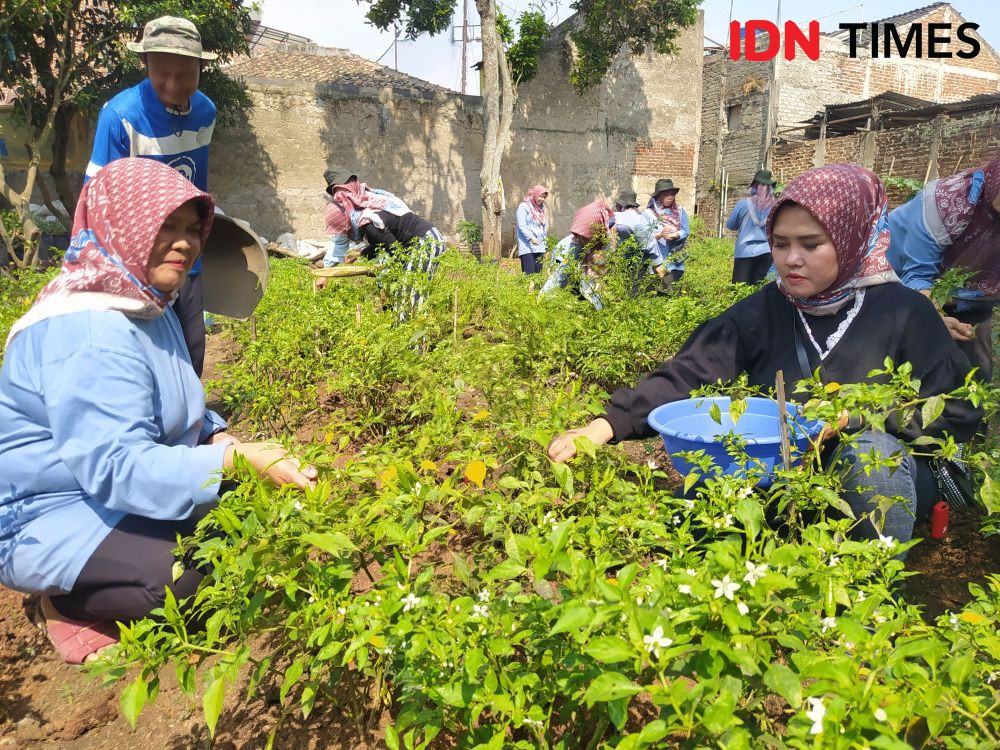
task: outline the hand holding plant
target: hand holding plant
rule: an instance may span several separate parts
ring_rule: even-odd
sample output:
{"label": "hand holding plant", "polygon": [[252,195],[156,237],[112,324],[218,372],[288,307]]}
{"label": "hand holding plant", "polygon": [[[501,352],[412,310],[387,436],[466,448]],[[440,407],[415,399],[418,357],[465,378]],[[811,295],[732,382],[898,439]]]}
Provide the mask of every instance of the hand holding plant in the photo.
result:
{"label": "hand holding plant", "polygon": [[596,445],[604,445],[612,439],[613,431],[609,422],[603,418],[598,418],[593,420],[584,427],[567,431],[554,438],[548,447],[548,454],[550,459],[556,462],[565,462],[576,456],[577,450],[575,439],[579,437],[587,438]]}
{"label": "hand holding plant", "polygon": [[230,445],[225,452],[224,465],[227,470],[233,468],[235,456],[239,455],[246,459],[257,472],[268,477],[276,486],[295,485],[301,489],[312,488],[316,485],[317,471],[314,467],[303,464],[279,445],[274,443],[260,442],[262,443],[241,443]]}

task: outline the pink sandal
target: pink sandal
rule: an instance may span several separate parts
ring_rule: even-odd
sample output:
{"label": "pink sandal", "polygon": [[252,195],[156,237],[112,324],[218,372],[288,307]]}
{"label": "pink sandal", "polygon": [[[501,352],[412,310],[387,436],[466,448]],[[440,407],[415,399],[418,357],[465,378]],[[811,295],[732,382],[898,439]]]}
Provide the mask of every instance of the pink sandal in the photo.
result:
{"label": "pink sandal", "polygon": [[[64,618],[60,620],[52,620],[44,616],[45,601],[39,609],[39,614],[44,622],[45,632],[56,651],[67,664],[82,664],[92,655],[104,648],[119,642],[119,628],[115,622],[84,622]],[[47,606],[55,609],[49,601]]]}

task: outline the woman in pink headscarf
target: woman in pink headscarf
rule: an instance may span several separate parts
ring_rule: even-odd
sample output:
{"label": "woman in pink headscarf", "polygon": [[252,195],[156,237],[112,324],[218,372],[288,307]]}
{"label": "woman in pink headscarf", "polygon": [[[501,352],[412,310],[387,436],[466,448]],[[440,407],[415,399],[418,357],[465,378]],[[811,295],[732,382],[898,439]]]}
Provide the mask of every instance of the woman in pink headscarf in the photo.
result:
{"label": "woman in pink headscarf", "polygon": [[[678,353],[634,387],[615,391],[602,417],[556,438],[547,451],[553,460],[566,461],[576,454],[574,438],[585,435],[596,445],[655,436],[646,419],[658,405],[689,398],[692,390],[717,381],[729,382],[746,373],[750,384],[771,389],[779,369],[789,382],[810,376],[817,368],[823,381],[843,383],[871,382],[868,373],[881,367],[886,356],[898,363],[909,362],[923,398],[948,392],[962,385],[970,368],[966,357],[954,346],[939,316],[926,298],[900,284],[887,259],[888,235],[885,190],[875,174],[856,165],[836,164],[810,170],[791,182],[778,200],[766,224],[779,279],[698,327]],[[875,469],[843,494],[858,519],[870,515],[876,504],[875,496],[904,497],[908,505],[890,508],[879,531],[867,519],[859,522],[854,534],[872,539],[877,532],[902,543],[910,538],[919,493],[922,512],[929,510],[934,491],[912,456],[906,455],[898,470]],[[970,404],[949,400],[942,416],[927,427],[888,421],[885,432],[872,431],[849,414],[838,425],[827,427],[826,438],[845,430],[858,433],[854,441],[843,446],[842,459],[857,469],[860,456],[874,449],[885,457],[904,450],[903,441],[948,432],[961,442],[973,434],[982,413]]]}
{"label": "woman in pink headscarf", "polygon": [[992,317],[994,308],[1000,301],[1000,153],[985,165],[930,182],[911,200],[891,212],[889,219],[892,236],[889,251],[889,258],[904,284],[928,296],[936,279],[949,269],[962,269],[972,274],[963,287],[952,290],[952,299],[941,308],[940,313],[952,337],[978,370],[978,376],[988,383],[992,380],[993,362]]}
{"label": "woman in pink headscarf", "polygon": [[527,274],[540,273],[542,257],[547,250],[548,216],[545,202],[549,195],[547,188],[539,184],[530,189],[516,211],[516,227],[517,249],[523,272]]}
{"label": "woman in pink headscarf", "polygon": [[0,379],[0,585],[43,596],[41,609],[51,642],[66,661],[77,663],[117,640],[117,622],[140,619],[162,605],[168,585],[179,600],[193,594],[204,574],[185,560],[180,577],[173,576],[176,535],[190,535],[196,523],[218,500],[221,476],[238,455],[277,483],[310,486],[317,475],[276,445],[241,442],[225,432],[226,422],[205,407],[204,391],[194,371],[177,316],[171,307],[213,223],[213,201],[172,168],[150,159],[125,158],[102,168],[83,188],[76,212],[71,242],[61,272],[41,291],[33,307],[10,330]]}
{"label": "woman in pink headscarf", "polygon": [[614,212],[599,198],[577,210],[571,223],[569,234],[557,243],[553,251],[553,267],[540,292],[544,294],[567,286],[570,281],[570,269],[573,263],[578,263],[581,271],[580,294],[597,309],[601,309],[603,304],[597,290],[595,268],[608,237],[608,231],[614,224]]}

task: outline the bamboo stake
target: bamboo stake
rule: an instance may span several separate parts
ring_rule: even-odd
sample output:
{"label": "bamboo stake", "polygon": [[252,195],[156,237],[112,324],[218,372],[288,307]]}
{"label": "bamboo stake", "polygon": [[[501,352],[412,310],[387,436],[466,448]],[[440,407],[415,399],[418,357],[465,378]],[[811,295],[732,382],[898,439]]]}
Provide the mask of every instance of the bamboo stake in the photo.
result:
{"label": "bamboo stake", "polygon": [[453,341],[457,344],[458,336],[457,332],[458,320],[458,289],[457,286],[454,290],[453,299]]}
{"label": "bamboo stake", "polygon": [[783,370],[778,370],[775,379],[775,385],[778,409],[779,433],[780,437],[783,468],[787,471],[791,466],[791,453],[784,379]]}
{"label": "bamboo stake", "polygon": [[356,309],[356,325],[359,329],[362,324],[362,304],[357,302]]}
{"label": "bamboo stake", "polygon": [[257,322],[256,315],[254,312],[250,317],[251,333],[251,337],[252,341],[257,342]]}

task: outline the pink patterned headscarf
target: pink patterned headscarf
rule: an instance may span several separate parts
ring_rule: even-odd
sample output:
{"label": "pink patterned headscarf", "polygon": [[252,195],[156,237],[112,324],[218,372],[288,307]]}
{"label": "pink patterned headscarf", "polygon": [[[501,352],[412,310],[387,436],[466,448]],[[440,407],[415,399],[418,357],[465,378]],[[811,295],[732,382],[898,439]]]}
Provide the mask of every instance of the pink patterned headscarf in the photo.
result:
{"label": "pink patterned headscarf", "polygon": [[537,184],[527,191],[523,202],[527,204],[534,221],[539,225],[544,225],[546,222],[546,209],[541,197],[549,192],[543,185]]}
{"label": "pink patterned headscarf", "polygon": [[772,186],[759,183],[752,183],[750,190],[750,200],[756,209],[758,216],[763,217],[774,207],[776,200],[774,196]]}
{"label": "pink patterned headscarf", "polygon": [[369,209],[376,211],[382,210],[389,203],[389,199],[384,196],[370,190],[367,184],[356,181],[352,181],[345,184],[334,186],[332,194],[332,205],[340,210],[327,210],[327,230],[333,230],[330,234],[348,234],[351,229],[351,211]]}
{"label": "pink patterned headscarf", "polygon": [[849,164],[832,164],[809,170],[791,181],[778,199],[768,218],[767,229],[769,243],[773,246],[773,229],[775,220],[783,206],[790,203],[802,206],[822,225],[835,246],[839,272],[832,284],[826,290],[812,297],[800,298],[790,294],[779,279],[778,286],[792,304],[805,312],[820,315],[833,314],[854,297],[858,289],[899,280],[886,257],[889,240],[887,201],[883,185],[874,173],[857,165]]}
{"label": "pink patterned headscarf", "polygon": [[177,294],[164,294],[147,283],[146,270],[157,235],[168,216],[185,203],[195,199],[203,204],[205,219],[202,226],[202,242],[206,239],[211,229],[214,205],[212,196],[202,192],[173,168],[149,158],[123,158],[106,165],[84,186],[76,210],[70,246],[65,255],[61,271],[40,292],[32,308],[13,327],[8,337],[8,344],[17,333],[40,320],[84,310],[116,310],[131,316],[149,319],[159,317]]}
{"label": "pink patterned headscarf", "polygon": [[607,229],[614,211],[599,199],[578,209],[574,215],[570,228],[570,232],[589,240],[594,236],[596,226],[602,226]]}
{"label": "pink patterned headscarf", "polygon": [[944,268],[960,266],[976,272],[965,287],[988,297],[1000,297],[1000,216],[993,210],[992,203],[1000,193],[1000,153],[979,169],[973,169],[928,183],[923,192],[924,219],[928,230],[937,243],[944,247]]}

